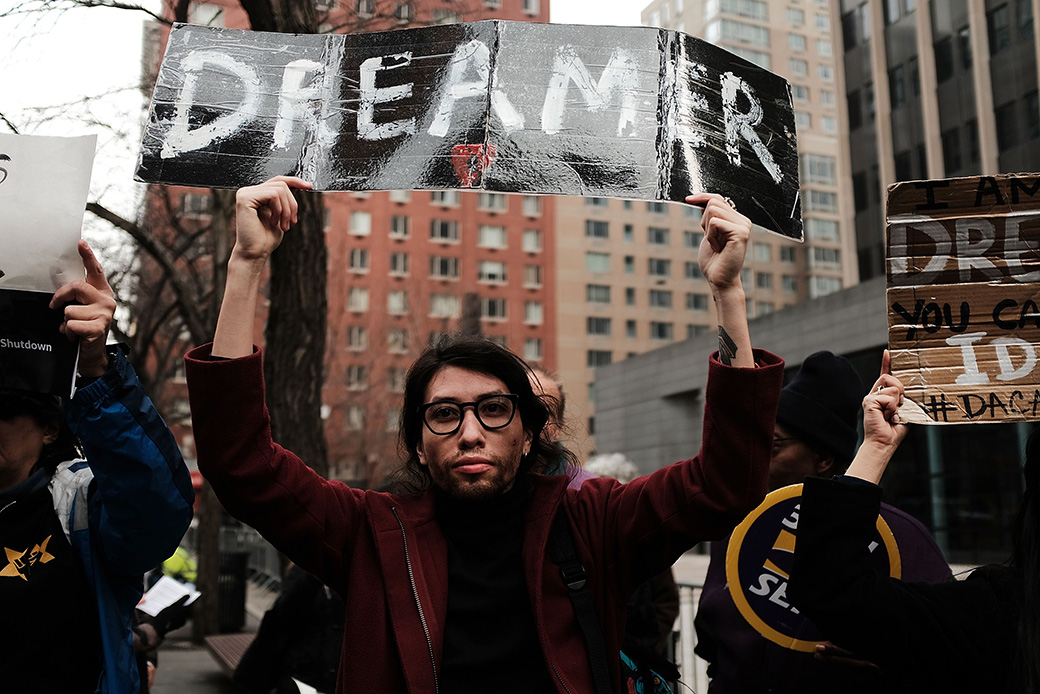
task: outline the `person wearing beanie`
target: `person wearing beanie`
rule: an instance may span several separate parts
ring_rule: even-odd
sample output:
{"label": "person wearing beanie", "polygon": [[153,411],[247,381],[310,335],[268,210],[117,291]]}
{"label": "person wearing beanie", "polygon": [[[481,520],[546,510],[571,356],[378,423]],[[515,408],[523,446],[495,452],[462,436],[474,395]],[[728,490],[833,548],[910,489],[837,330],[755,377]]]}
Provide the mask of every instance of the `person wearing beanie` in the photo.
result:
{"label": "person wearing beanie", "polygon": [[866,390],[854,367],[844,358],[827,351],[821,351],[808,356],[791,382],[783,388],[778,409],[769,477],[770,491],[792,484],[799,484],[808,476],[830,477],[842,473],[854,456],[859,437],[858,424],[861,403]]}
{"label": "person wearing beanie", "polygon": [[[856,659],[833,645],[817,646],[818,654],[789,650],[765,638],[748,623],[733,601],[725,576],[729,538],[714,543],[695,622],[698,639],[696,653],[708,662],[709,694],[808,694],[901,691],[897,682],[888,681],[874,664]],[[859,421],[866,388],[854,367],[847,359],[824,350],[808,356],[790,382],[782,389],[778,407],[769,472],[769,491],[803,482],[806,477],[830,478],[843,473],[853,459],[859,440]],[[881,515],[888,524],[899,548],[904,580],[935,583],[952,579],[949,567],[929,531],[917,520],[894,507],[882,503]]]}

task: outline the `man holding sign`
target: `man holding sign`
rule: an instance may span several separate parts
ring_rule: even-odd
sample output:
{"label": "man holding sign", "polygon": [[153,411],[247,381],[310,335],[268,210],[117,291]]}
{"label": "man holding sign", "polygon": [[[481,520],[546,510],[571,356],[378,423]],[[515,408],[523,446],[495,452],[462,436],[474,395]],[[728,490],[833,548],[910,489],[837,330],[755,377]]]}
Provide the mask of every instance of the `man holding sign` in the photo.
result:
{"label": "man holding sign", "polygon": [[887,353],[881,376],[863,402],[865,439],[846,475],[836,480],[808,479],[804,488],[800,536],[791,573],[791,595],[815,623],[879,666],[907,692],[975,691],[1029,693],[1040,691],[1040,668],[1035,647],[1040,631],[1036,608],[1040,601],[1040,578],[1037,574],[1038,536],[1037,492],[1040,487],[1040,442],[1034,433],[1026,450],[1025,488],[1014,538],[1014,552],[1011,562],[979,567],[965,579],[934,585],[905,582],[875,573],[869,565],[866,532],[878,512],[882,491],[879,484],[888,464],[909,430],[902,413],[906,402],[903,384],[888,371]]}
{"label": "man holding sign", "polygon": [[[343,596],[348,615],[337,692],[597,692],[620,691],[619,651],[627,599],[637,584],[670,566],[680,554],[701,539],[723,536],[763,495],[782,363],[775,356],[751,348],[740,276],[751,224],[718,194],[694,195],[687,202],[705,206],[700,264],[717,300],[721,351],[712,360],[701,455],[624,485],[608,479],[589,480],[578,490],[567,489],[567,476],[541,476],[552,451],[544,426],[551,412],[531,386],[529,367],[510,352],[484,339],[457,337],[430,347],[409,370],[400,422],[414,491],[390,494],[357,489],[323,479],[272,440],[264,398],[261,353],[253,344],[253,318],[266,262],[296,218],[293,190],[310,187],[298,178],[278,177],[238,193],[236,242],[229,262],[227,287],[214,342],[187,354],[187,374],[199,464],[229,512],[259,530],[278,548]],[[556,518],[572,534],[584,577],[564,577],[547,551]],[[586,646],[569,593],[585,583],[599,623],[601,648]],[[596,651],[603,654],[602,664],[589,659]]]}
{"label": "man holding sign", "polygon": [[1040,316],[1036,296],[1040,275],[1036,238],[1040,229],[1040,179],[1034,173],[906,182],[890,187],[888,207],[888,269],[889,341],[893,356],[863,403],[865,439],[846,475],[839,480],[806,480],[801,520],[802,534],[796,549],[791,580],[791,594],[813,620],[900,680],[909,691],[1040,692],[1040,663],[1036,656],[1040,627],[1040,580],[1038,576],[1040,460],[1040,442],[1034,430],[1026,449],[1025,490],[1014,529],[1012,561],[978,568],[964,580],[933,586],[905,583],[872,572],[864,561],[863,530],[880,505],[880,480],[912,422],[933,424],[1037,420],[1040,413],[1040,379],[1035,368]]}

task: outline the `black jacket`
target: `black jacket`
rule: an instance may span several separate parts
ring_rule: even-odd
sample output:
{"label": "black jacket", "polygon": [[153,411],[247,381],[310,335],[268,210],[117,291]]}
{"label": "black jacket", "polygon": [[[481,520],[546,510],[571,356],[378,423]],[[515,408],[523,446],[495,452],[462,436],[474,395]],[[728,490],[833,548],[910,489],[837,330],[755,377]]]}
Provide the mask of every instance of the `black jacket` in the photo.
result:
{"label": "black jacket", "polygon": [[992,565],[979,568],[965,580],[939,584],[908,583],[876,574],[870,567],[867,549],[880,505],[881,488],[849,477],[830,480],[810,478],[805,481],[789,595],[810,619],[837,642],[881,666],[888,676],[921,692],[981,691],[998,693],[1012,691],[1011,682],[1021,590],[1020,574],[1008,567]]}
{"label": "black jacket", "polygon": [[265,694],[273,689],[279,692],[299,692],[292,682],[293,677],[314,687],[324,694],[335,692],[337,671],[344,628],[345,608],[341,599],[325,587],[319,580],[297,566],[293,566],[287,576],[279,597],[264,617],[256,637],[242,658],[234,674],[235,683],[252,694]]}

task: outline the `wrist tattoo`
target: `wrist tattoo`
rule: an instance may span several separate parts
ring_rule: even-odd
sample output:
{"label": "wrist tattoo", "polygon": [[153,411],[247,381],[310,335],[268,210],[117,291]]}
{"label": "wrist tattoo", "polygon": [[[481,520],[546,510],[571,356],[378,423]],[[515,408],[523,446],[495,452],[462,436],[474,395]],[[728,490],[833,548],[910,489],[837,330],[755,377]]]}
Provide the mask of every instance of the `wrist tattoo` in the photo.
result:
{"label": "wrist tattoo", "polygon": [[738,349],[735,343],[728,335],[722,325],[718,326],[719,354],[720,361],[725,365],[732,365],[733,360],[736,355]]}

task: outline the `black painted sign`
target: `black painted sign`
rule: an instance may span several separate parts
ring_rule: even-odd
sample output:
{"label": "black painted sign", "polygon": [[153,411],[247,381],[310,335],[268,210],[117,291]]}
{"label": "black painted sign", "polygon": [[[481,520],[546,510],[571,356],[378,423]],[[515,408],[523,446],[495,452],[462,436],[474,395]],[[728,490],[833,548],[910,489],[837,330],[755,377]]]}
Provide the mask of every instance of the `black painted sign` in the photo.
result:
{"label": "black painted sign", "polygon": [[74,392],[74,379],[78,354],[78,344],[67,339],[59,330],[64,318],[64,311],[48,308],[53,295],[49,293],[8,289],[0,289],[0,387],[69,396]]}
{"label": "black painted sign", "polygon": [[795,130],[789,84],[782,78],[717,47],[681,33],[651,28],[554,25],[499,20],[350,35],[294,35],[175,25],[158,75],[136,176],[144,182],[214,187],[253,185],[277,174],[298,175],[312,182],[317,190],[474,189],[512,193],[573,195],[680,201],[693,192],[723,192],[756,224],[789,237],[802,238]]}

